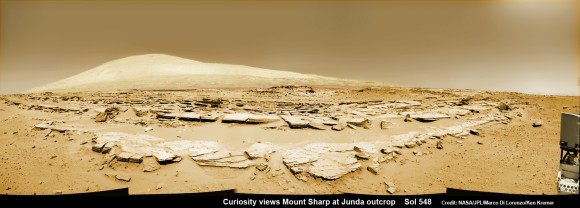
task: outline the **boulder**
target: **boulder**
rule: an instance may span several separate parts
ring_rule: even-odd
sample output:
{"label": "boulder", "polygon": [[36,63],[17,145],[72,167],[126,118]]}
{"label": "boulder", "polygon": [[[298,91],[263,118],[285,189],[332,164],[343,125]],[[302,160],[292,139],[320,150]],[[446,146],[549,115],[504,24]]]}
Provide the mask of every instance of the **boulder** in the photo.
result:
{"label": "boulder", "polygon": [[543,122],[541,121],[536,121],[531,125],[534,127],[539,127],[543,125]]}

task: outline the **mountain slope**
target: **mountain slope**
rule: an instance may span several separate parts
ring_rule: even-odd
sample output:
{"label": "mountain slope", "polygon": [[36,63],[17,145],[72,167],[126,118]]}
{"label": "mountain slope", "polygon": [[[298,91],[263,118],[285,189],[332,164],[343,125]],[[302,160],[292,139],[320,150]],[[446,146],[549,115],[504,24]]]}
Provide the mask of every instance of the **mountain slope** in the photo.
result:
{"label": "mountain slope", "polygon": [[282,85],[337,86],[359,86],[386,85],[378,82],[367,82],[326,77],[314,75],[258,68],[246,66],[210,63],[205,63],[173,56],[161,54],[148,54],[144,55],[132,56],[108,62],[102,65],[65,79],[29,90],[26,92],[46,92],[103,91],[129,90],[133,89],[146,90],[171,90],[203,88],[263,87],[268,87]]}

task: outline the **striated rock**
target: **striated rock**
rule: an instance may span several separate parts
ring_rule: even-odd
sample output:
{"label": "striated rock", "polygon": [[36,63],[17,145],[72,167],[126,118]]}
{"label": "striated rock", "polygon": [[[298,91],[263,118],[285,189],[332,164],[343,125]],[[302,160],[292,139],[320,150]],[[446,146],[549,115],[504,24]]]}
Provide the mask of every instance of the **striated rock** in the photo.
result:
{"label": "striated rock", "polygon": [[285,121],[287,122],[290,128],[295,128],[293,129],[300,128],[304,128],[308,127],[309,122],[298,117],[292,116],[281,115],[280,117]]}

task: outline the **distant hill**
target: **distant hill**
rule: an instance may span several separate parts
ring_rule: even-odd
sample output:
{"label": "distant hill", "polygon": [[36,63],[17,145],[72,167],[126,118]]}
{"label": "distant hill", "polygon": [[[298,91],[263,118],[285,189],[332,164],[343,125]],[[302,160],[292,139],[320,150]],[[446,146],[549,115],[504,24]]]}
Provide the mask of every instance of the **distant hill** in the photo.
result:
{"label": "distant hill", "polygon": [[267,87],[283,85],[334,86],[386,86],[387,84],[378,82],[362,81],[334,78],[308,74],[258,68],[240,65],[235,65],[212,63],[206,63],[163,54],[147,54],[128,57],[111,61],[94,68],[70,77],[42,86],[31,89],[25,92],[67,92],[90,91],[112,91],[137,89],[142,90],[177,90],[201,88],[231,88],[254,87]]}

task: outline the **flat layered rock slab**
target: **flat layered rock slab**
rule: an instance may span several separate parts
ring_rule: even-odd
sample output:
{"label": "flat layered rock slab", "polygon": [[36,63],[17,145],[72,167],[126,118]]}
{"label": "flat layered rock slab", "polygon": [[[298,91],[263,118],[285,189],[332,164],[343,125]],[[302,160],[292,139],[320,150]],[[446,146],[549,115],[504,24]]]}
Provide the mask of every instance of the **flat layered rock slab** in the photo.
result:
{"label": "flat layered rock slab", "polygon": [[304,128],[308,127],[309,121],[303,119],[299,117],[293,116],[281,115],[280,117],[285,121],[287,122],[290,128]]}
{"label": "flat layered rock slab", "polygon": [[354,150],[357,145],[366,150],[371,149],[372,152],[378,152],[377,148],[369,147],[373,144],[361,143],[314,143],[303,146],[305,147],[285,151],[283,155],[283,163],[295,174],[303,172],[307,172],[314,176],[329,180],[338,179],[344,175],[357,170],[360,169],[361,165],[355,157],[356,152]]}
{"label": "flat layered rock slab", "polygon": [[222,118],[222,122],[225,123],[246,123],[246,121],[254,114],[240,113],[236,113],[234,114],[227,114]]}
{"label": "flat layered rock slab", "polygon": [[327,126],[320,122],[314,121],[310,121],[308,124],[309,127],[314,129],[321,130],[326,130],[330,128],[330,127]]}
{"label": "flat layered rock slab", "polygon": [[218,142],[214,141],[192,140],[180,140],[178,141],[173,141],[162,143],[161,146],[167,147],[175,153],[184,156],[184,155],[195,156],[216,152],[223,149],[223,148]]}
{"label": "flat layered rock slab", "polygon": [[246,149],[245,152],[248,157],[252,159],[258,158],[262,158],[269,154],[270,154],[276,151],[277,147],[274,145],[270,143],[255,143]]}
{"label": "flat layered rock slab", "polygon": [[221,116],[220,114],[205,114],[207,115],[202,115],[200,116],[200,120],[203,122],[214,122],[218,120]]}
{"label": "flat layered rock slab", "polygon": [[226,150],[221,150],[216,152],[205,154],[197,156],[192,156],[192,158],[198,165],[203,166],[225,167],[236,168],[246,168],[255,164],[242,154],[234,154]]}
{"label": "flat layered rock slab", "polygon": [[275,122],[280,120],[280,117],[276,115],[251,115],[246,121],[246,123],[251,124],[257,124],[266,123]]}
{"label": "flat layered rock slab", "polygon": [[295,166],[306,164],[312,162],[316,160],[320,157],[320,153],[314,152],[300,148],[296,148],[298,149],[293,149],[285,151],[283,154],[283,162],[287,167],[291,168]]}
{"label": "flat layered rock slab", "polygon": [[189,121],[200,121],[201,119],[201,115],[196,113],[184,113],[179,115],[176,117],[180,120]]}
{"label": "flat layered rock slab", "polygon": [[307,172],[314,176],[329,180],[334,180],[339,178],[349,173],[360,169],[361,165],[355,157],[354,153],[340,152],[329,152],[321,155],[316,161],[312,162]]}
{"label": "flat layered rock slab", "polygon": [[489,107],[478,105],[469,105],[465,106],[462,106],[463,108],[472,112],[477,113],[486,112],[491,110],[491,108]]}
{"label": "flat layered rock slab", "polygon": [[450,118],[450,116],[445,114],[435,113],[416,113],[414,114],[410,114],[410,117],[418,121],[425,122],[429,122],[436,121],[442,119],[446,119]]}

